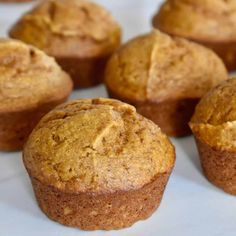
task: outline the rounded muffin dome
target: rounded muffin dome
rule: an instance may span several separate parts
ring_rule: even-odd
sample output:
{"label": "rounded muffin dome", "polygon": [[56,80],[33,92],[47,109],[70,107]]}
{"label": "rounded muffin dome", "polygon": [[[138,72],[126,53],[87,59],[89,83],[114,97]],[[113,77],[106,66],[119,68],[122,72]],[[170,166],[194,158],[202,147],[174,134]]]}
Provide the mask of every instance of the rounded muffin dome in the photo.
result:
{"label": "rounded muffin dome", "polygon": [[168,139],[155,124],[136,113],[135,108],[131,106],[115,100],[105,99],[89,99],[87,100],[76,100],[60,106],[49,113],[42,119],[29,138],[24,150],[24,162],[30,175],[34,178],[47,185],[53,186],[63,191],[70,192],[91,192],[98,193],[133,190],[138,189],[151,182],[160,174],[170,172],[173,166],[175,157],[174,150]]}
{"label": "rounded muffin dome", "polygon": [[23,43],[19,41],[7,39],[0,39],[0,149],[6,151],[21,150],[30,133],[42,117],[59,104],[63,103],[68,97],[72,89],[72,82],[68,74],[65,73],[58,65],[53,58],[49,57],[43,52],[38,49]]}
{"label": "rounded muffin dome", "polygon": [[235,150],[236,146],[236,102],[235,98],[236,90],[236,79],[232,78],[222,83],[213,89],[207,94],[203,98],[197,106],[194,114],[191,120],[190,125],[196,137],[213,147],[221,148],[231,150]]}
{"label": "rounded muffin dome", "polygon": [[7,112],[27,109],[37,107],[44,103],[48,104],[54,100],[61,99],[68,96],[72,88],[72,82],[69,76],[64,72],[63,72],[54,59],[48,56],[40,50],[16,40],[0,39],[0,111]]}
{"label": "rounded muffin dome", "polygon": [[236,102],[235,98],[236,90],[236,79],[233,78],[221,83],[204,96],[198,105],[190,123],[190,126],[194,134],[203,170],[203,172],[209,181],[226,192],[231,194],[236,195],[236,141]]}
{"label": "rounded muffin dome", "polygon": [[221,60],[210,50],[194,43],[192,43],[180,38],[171,37],[156,30],[150,33],[133,39],[118,50],[112,57],[108,63],[106,71],[105,80],[107,86],[109,90],[129,101],[162,101],[167,99],[192,98],[200,98],[211,88],[221,81],[227,78],[227,72]]}
{"label": "rounded muffin dome", "polygon": [[166,0],[153,19],[153,23],[154,27],[159,29],[162,31],[175,36],[183,37],[196,42],[212,49],[223,61],[229,71],[236,70],[236,4],[235,0],[201,0],[197,1],[193,0]]}
{"label": "rounded muffin dome", "polygon": [[114,51],[120,43],[120,39],[121,31],[119,26],[115,21],[109,12],[102,7],[96,4],[86,0],[49,0],[41,3],[35,8],[23,16],[10,31],[10,36],[21,40],[27,43],[34,45],[52,55],[58,57],[72,56],[89,58],[96,56],[106,55]]}
{"label": "rounded muffin dome", "polygon": [[210,40],[214,42],[235,41],[236,39],[236,2],[233,0],[227,0],[229,1],[221,0],[167,0],[162,6],[159,12],[154,16],[153,22],[154,26],[168,33],[181,36],[190,38],[196,40],[204,40],[208,41]]}
{"label": "rounded muffin dome", "polygon": [[130,41],[113,54],[107,65],[105,75],[105,81],[109,95],[112,97],[134,105],[139,113],[150,119],[160,126],[163,132],[170,136],[185,136],[191,133],[188,124],[192,115],[196,105],[204,94],[214,86],[228,77],[226,69],[220,58],[212,51],[204,47],[181,38],[169,36],[157,30],[153,30],[152,32],[138,37]]}
{"label": "rounded muffin dome", "polygon": [[121,30],[118,24],[107,10],[100,6],[87,0],[50,0],[46,1],[41,1],[35,8],[23,15],[10,31],[10,36],[35,46],[43,50],[49,55],[53,56],[61,67],[70,75],[74,83],[74,87],[78,87],[82,88],[95,86],[103,82],[104,71],[107,61],[113,52],[120,46],[121,40]]}
{"label": "rounded muffin dome", "polygon": [[236,90],[236,78],[232,78],[222,83],[217,86],[204,96],[196,108],[194,116],[192,118],[192,122],[198,124],[198,123],[216,125],[220,125],[226,122],[232,122],[236,120],[236,102],[235,98]]}

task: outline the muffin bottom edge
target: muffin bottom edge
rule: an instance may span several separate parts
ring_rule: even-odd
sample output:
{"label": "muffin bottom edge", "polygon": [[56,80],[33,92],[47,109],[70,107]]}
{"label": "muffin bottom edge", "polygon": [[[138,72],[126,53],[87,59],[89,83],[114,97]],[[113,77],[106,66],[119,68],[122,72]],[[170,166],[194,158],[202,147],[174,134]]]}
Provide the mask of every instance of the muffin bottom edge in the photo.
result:
{"label": "muffin bottom edge", "polygon": [[235,170],[236,164],[236,153],[231,152],[227,150],[222,150],[212,147],[199,139],[200,138],[195,138],[198,150],[203,171],[204,174],[209,181],[213,184],[227,193],[231,194],[232,195],[236,195],[236,168]]}
{"label": "muffin bottom edge", "polygon": [[60,191],[51,186],[48,186],[43,184],[35,178],[31,178],[32,183],[36,198],[40,208],[50,219],[66,226],[75,227],[84,230],[111,230],[129,227],[138,221],[148,219],[160,205],[164,191],[170,175],[171,171],[158,175],[155,180],[141,188],[142,189],[106,194],[67,193]]}

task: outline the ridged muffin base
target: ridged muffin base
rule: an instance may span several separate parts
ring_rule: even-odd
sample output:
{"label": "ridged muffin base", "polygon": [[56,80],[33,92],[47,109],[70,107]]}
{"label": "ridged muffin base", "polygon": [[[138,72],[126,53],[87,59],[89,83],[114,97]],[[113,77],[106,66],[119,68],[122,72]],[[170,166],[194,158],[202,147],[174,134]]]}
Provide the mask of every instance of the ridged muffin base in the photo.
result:
{"label": "ridged muffin base", "polygon": [[224,191],[233,195],[236,195],[236,154],[235,152],[231,152],[227,150],[222,149],[222,150],[219,149],[211,146],[201,141],[200,139],[196,138],[196,141],[200,157],[202,167],[205,175],[209,181],[218,187],[224,190]]}
{"label": "ridged muffin base", "polygon": [[157,175],[153,182],[147,184],[140,189],[134,190],[100,194],[78,193],[70,193],[61,191],[51,186],[46,185],[34,178],[31,178],[32,183],[36,198],[41,209],[49,218],[64,225],[79,228],[83,230],[107,230],[118,229],[128,227],[140,220],[144,220],[151,216],[160,204],[164,190],[169,178],[170,172]]}

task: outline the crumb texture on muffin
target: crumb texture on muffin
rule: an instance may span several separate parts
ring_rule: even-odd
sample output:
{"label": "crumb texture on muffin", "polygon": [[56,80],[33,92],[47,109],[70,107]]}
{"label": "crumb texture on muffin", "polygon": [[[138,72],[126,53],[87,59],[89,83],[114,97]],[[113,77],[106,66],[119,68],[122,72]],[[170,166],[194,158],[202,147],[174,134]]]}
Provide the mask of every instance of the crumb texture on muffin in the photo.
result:
{"label": "crumb texture on muffin", "polygon": [[151,182],[159,174],[170,172],[174,163],[174,149],[167,138],[155,124],[136,113],[135,108],[131,106],[115,100],[107,99],[89,99],[87,100],[76,100],[60,106],[45,116],[38,125],[31,135],[24,150],[24,161],[28,171],[32,177],[49,186],[53,186],[60,190],[68,192],[105,193],[111,193],[117,191],[126,191],[138,189]]}
{"label": "crumb texture on muffin", "polygon": [[71,89],[72,83],[69,76],[58,66],[53,58],[49,57],[38,49],[15,40],[0,39],[0,44],[0,111],[7,111],[30,108],[39,106],[42,102],[50,103],[53,99],[67,96]]}
{"label": "crumb texture on muffin", "polygon": [[235,98],[236,90],[236,79],[232,78],[219,85],[209,92],[200,102],[196,108],[194,115],[191,120],[190,125],[193,131],[198,138],[213,147],[224,149],[231,151],[235,150],[236,146],[236,102]]}
{"label": "crumb texture on muffin", "polygon": [[236,1],[234,0],[189,0],[167,0],[162,6],[160,10],[154,18],[153,21],[154,26],[169,33],[198,40],[209,40],[217,42],[222,42],[230,40],[236,40]]}
{"label": "crumb texture on muffin", "polygon": [[212,51],[194,43],[189,42],[183,39],[166,35],[155,29],[151,33],[141,36],[130,41],[114,54],[108,63],[106,71],[105,80],[108,87],[111,91],[125,99],[137,101],[151,101],[160,102],[164,100],[168,100],[187,98],[200,98],[211,88],[221,81],[227,78],[227,72],[222,62]]}
{"label": "crumb texture on muffin", "polygon": [[66,56],[70,57],[74,56],[81,57],[90,57],[106,55],[114,51],[120,43],[120,28],[109,12],[102,7],[96,4],[86,0],[49,0],[39,4],[38,6],[31,11],[25,14],[15,25],[10,32],[11,37],[23,40],[23,41],[34,45],[50,54],[58,57],[62,56]]}

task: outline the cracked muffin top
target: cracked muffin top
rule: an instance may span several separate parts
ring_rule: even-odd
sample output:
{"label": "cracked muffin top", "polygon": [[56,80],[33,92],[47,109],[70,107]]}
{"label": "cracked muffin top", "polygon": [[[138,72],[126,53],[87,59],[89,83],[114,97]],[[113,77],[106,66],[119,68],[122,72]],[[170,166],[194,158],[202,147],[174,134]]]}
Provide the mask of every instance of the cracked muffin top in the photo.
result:
{"label": "cracked muffin top", "polygon": [[119,25],[115,21],[109,12],[102,7],[96,4],[86,0],[48,0],[41,3],[32,10],[24,15],[15,25],[10,32],[10,36],[36,46],[51,55],[58,56],[66,56],[89,57],[108,54],[114,51],[120,44],[121,32]]}
{"label": "cracked muffin top", "polygon": [[61,69],[57,64],[54,59],[48,56],[43,52],[33,47],[16,40],[0,39],[0,111],[4,112],[20,110],[38,106],[40,104],[46,102],[54,101],[54,99],[59,99],[68,95],[72,88],[72,83],[70,77],[64,72]]}
{"label": "cracked muffin top", "polygon": [[137,113],[134,107],[116,100],[108,99],[88,99],[86,100],[77,100],[66,103],[58,107],[49,113],[42,119],[29,138],[24,150],[24,162],[27,169],[34,178],[45,184],[53,186],[63,191],[70,192],[94,192],[99,193],[131,190],[139,188],[155,179],[157,175],[171,171],[175,160],[175,153],[174,148],[168,139],[155,124]]}
{"label": "cracked muffin top", "polygon": [[168,33],[178,35],[184,37],[190,38],[194,40],[212,41],[216,42],[229,41],[236,41],[236,0],[168,0],[162,5],[159,12],[154,16],[153,22],[154,26]]}
{"label": "cracked muffin top", "polygon": [[231,150],[236,150],[236,79],[232,78],[224,82],[217,86],[204,96],[203,98],[197,106],[194,114],[191,120],[190,124],[191,128],[196,136],[210,145],[214,147],[226,149]]}
{"label": "cracked muffin top", "polygon": [[108,63],[105,75],[105,81],[109,89],[113,91],[118,95],[128,100],[141,101],[162,101],[168,99],[195,98],[201,97],[211,88],[221,81],[227,79],[227,71],[222,61],[215,53],[208,49],[194,43],[189,42],[183,39],[166,35],[157,30],[155,30],[150,33],[136,38],[132,40],[119,49],[112,57]]}

